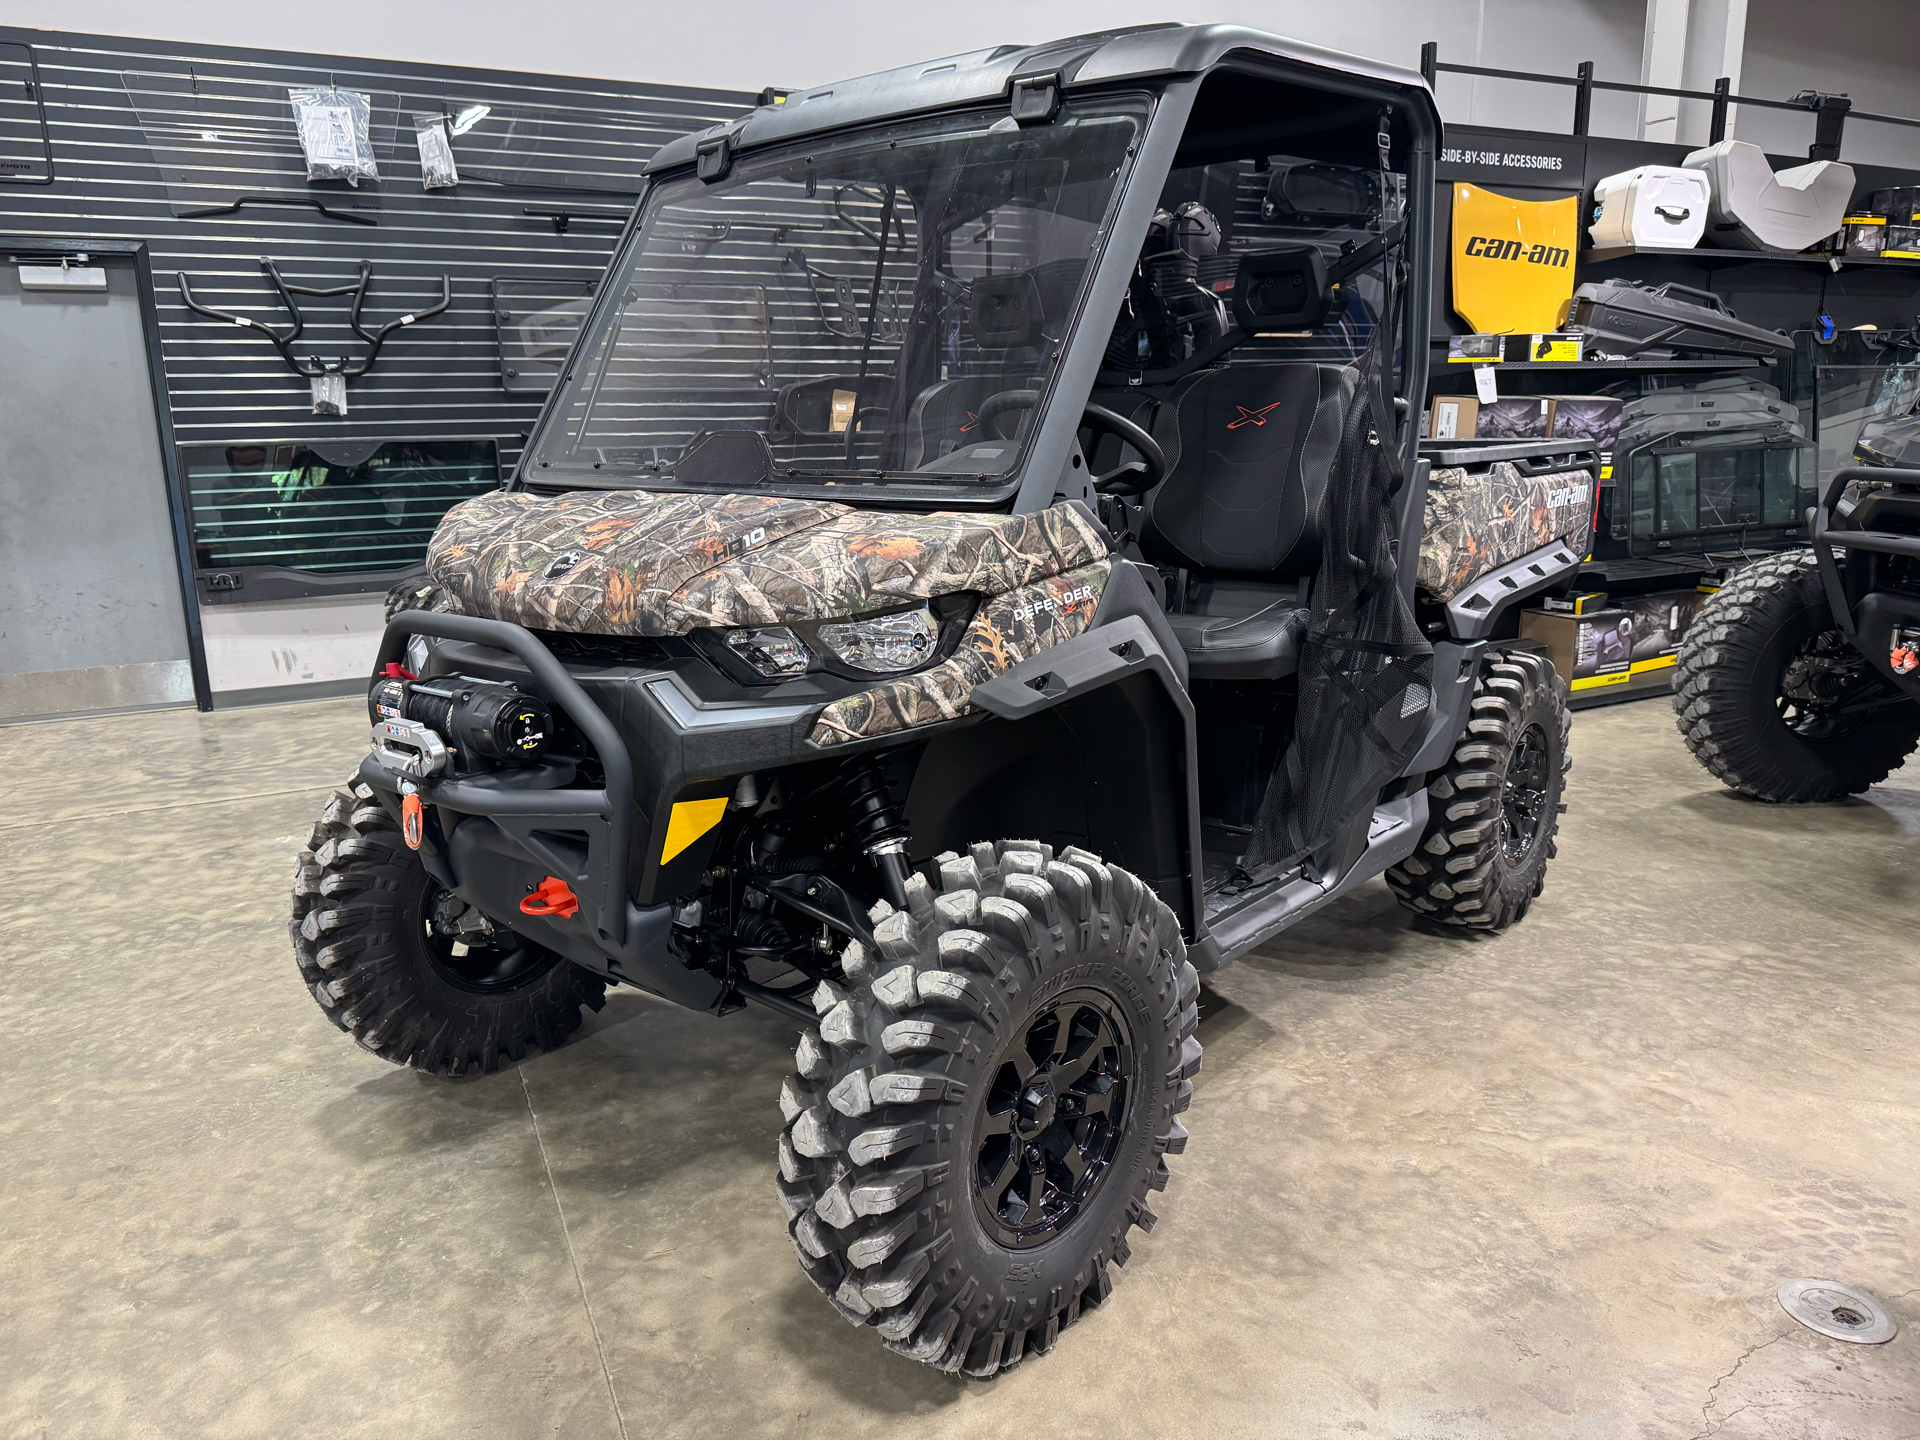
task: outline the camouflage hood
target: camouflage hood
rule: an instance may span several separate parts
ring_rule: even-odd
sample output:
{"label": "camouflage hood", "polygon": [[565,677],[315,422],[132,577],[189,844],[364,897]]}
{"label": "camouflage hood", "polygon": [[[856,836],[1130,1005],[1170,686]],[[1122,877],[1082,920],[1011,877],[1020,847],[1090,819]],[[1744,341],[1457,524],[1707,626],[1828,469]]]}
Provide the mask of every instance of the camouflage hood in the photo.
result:
{"label": "camouflage hood", "polygon": [[429,576],[460,612],[548,630],[615,635],[677,636],[696,629],[833,619],[956,592],[997,595],[1103,561],[1109,552],[1104,534],[1081,510],[1065,504],[1027,515],[904,514],[772,496],[677,494],[609,490],[542,497],[522,492],[494,492],[456,505],[443,519],[427,551]]}

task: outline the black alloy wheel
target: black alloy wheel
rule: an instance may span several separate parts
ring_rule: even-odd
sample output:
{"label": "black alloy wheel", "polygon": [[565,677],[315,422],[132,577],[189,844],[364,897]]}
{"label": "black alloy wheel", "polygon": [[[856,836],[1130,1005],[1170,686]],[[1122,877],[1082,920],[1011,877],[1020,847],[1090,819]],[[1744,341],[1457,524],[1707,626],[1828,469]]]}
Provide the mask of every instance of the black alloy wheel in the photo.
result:
{"label": "black alloy wheel", "polygon": [[504,928],[494,927],[461,931],[458,925],[470,908],[420,868],[407,907],[409,929],[420,936],[422,957],[442,979],[456,989],[482,995],[518,989],[561,962],[561,957]]}
{"label": "black alloy wheel", "polygon": [[1775,704],[1780,720],[1792,733],[1810,740],[1833,740],[1854,730],[1864,717],[1858,703],[1882,698],[1879,694],[1887,689],[1837,627],[1809,637],[1796,646],[1780,673]]}
{"label": "black alloy wheel", "polygon": [[1766,557],[1736,572],[1697,611],[1678,650],[1674,697],[1677,725],[1695,759],[1736,792],[1770,803],[1823,803],[1859,794],[1882,781],[1914,751],[1921,734],[1914,700],[1881,674],[1838,628],[1813,552],[1801,550]]}
{"label": "black alloy wheel", "polygon": [[1487,650],[1477,668],[1467,723],[1446,763],[1428,777],[1428,822],[1417,849],[1385,872],[1387,883],[1401,903],[1434,924],[1498,931],[1522,918],[1543,889],[1546,867],[1556,854],[1556,836],[1570,764],[1568,689],[1545,656],[1528,650]]}
{"label": "black alloy wheel", "polygon": [[904,911],[881,901],[870,913],[874,940],[851,939],[840,954],[841,977],[821,982],[813,1001],[820,1024],[803,1032],[778,1099],[784,1126],[777,1145],[778,1193],[802,1269],[846,1321],[873,1329],[885,1346],[945,1371],[985,1378],[1054,1347],[1062,1331],[1109,1297],[1117,1270],[1134,1255],[1128,1233],[1156,1226],[1150,1195],[1169,1184],[1168,1158],[1182,1153],[1202,1048],[1195,1036],[1200,985],[1172,909],[1134,874],[1087,851],[1030,840],[1000,840],[934,856],[939,888],[919,869],[906,882]]}
{"label": "black alloy wheel", "polygon": [[1545,732],[1538,723],[1528,725],[1514,745],[1503,782],[1501,836],[1502,849],[1509,865],[1518,865],[1526,859],[1540,835],[1548,811],[1551,783],[1550,752]]}
{"label": "black alloy wheel", "polygon": [[1123,1012],[1113,999],[1097,991],[1076,990],[1054,999],[1037,1011],[1006,1047],[995,1066],[975,1138],[974,1191],[977,1211],[989,1234],[1011,1249],[1025,1249],[1046,1241],[1071,1224],[1105,1181],[1128,1120],[1133,1046]]}

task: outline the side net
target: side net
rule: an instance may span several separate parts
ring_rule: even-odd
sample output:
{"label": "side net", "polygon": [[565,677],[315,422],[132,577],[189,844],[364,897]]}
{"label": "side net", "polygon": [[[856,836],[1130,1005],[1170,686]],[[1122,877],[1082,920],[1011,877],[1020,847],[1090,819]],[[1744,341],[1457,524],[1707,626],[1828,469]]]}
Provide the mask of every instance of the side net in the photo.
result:
{"label": "side net", "polygon": [[[1265,791],[1241,869],[1254,875],[1303,862],[1321,876],[1340,869],[1356,856],[1380,790],[1399,775],[1421,742],[1432,696],[1433,649],[1421,635],[1398,580],[1392,542],[1396,523],[1393,501],[1402,481],[1395,452],[1374,420],[1385,388],[1385,344],[1370,348],[1325,492],[1321,520],[1322,560],[1313,588],[1307,633],[1298,668],[1298,708],[1293,736]],[[1376,331],[1383,337],[1394,327],[1384,322]]]}

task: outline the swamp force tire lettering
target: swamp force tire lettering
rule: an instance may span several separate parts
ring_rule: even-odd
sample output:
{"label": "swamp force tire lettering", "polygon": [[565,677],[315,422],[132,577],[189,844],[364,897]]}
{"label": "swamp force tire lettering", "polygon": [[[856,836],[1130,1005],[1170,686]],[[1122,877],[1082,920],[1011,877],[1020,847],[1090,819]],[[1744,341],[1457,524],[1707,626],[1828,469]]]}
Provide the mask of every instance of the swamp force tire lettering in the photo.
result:
{"label": "swamp force tire lettering", "polygon": [[[1153,1228],[1149,1194],[1168,1183],[1167,1157],[1187,1144],[1179,1116],[1189,1106],[1202,1053],[1194,1034],[1200,985],[1171,910],[1139,879],[1083,850],[1007,840],[939,857],[940,892],[915,875],[904,911],[875,907],[875,955],[854,941],[842,959],[852,987],[822,986],[814,1001],[822,1023],[803,1034],[780,1100],[784,1120],[776,1185],[802,1269],[849,1323],[873,1327],[889,1348],[949,1372],[988,1377],[1054,1345],[1060,1330],[1110,1293],[1113,1270],[1129,1259],[1128,1230]],[[1104,1139],[1093,1179],[1056,1193],[1060,1218],[1006,1243],[991,1232],[995,1199],[1017,1196],[983,1175],[980,1161],[1001,1131],[1058,1146],[1077,1134]],[[1023,1080],[1018,1121],[1001,1098],[1016,1049],[1041,1063],[1040,1078],[1070,1078],[1087,1101]],[[1101,1103],[1125,1113],[1108,1131],[1093,1113]],[[1056,1108],[1081,1120],[1051,1132]]]}

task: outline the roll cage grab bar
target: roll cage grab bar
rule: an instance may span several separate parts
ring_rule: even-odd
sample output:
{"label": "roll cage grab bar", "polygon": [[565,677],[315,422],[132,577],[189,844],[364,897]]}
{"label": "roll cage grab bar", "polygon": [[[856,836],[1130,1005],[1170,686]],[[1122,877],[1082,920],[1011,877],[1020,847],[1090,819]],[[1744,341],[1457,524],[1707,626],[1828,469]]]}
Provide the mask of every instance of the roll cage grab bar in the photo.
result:
{"label": "roll cage grab bar", "polygon": [[[450,277],[442,273],[440,301],[430,308],[406,314],[372,332],[361,325],[361,314],[371,279],[371,261],[359,261],[359,281],[331,288],[310,287],[286,282],[271,259],[263,256],[259,263],[273,283],[292,318],[292,325],[283,331],[263,321],[205,306],[194,297],[187,272],[178,272],[176,278],[183,302],[195,313],[253,330],[263,335],[297,374],[310,379],[332,374],[350,378],[365,374],[373,365],[386,338],[396,330],[435,316],[447,309],[451,299]],[[368,344],[367,354],[356,364],[343,357],[331,363],[316,356],[303,360],[292,351],[292,344],[303,333],[305,320],[293,296],[329,297],[352,294],[353,298],[348,323],[354,334]]]}

